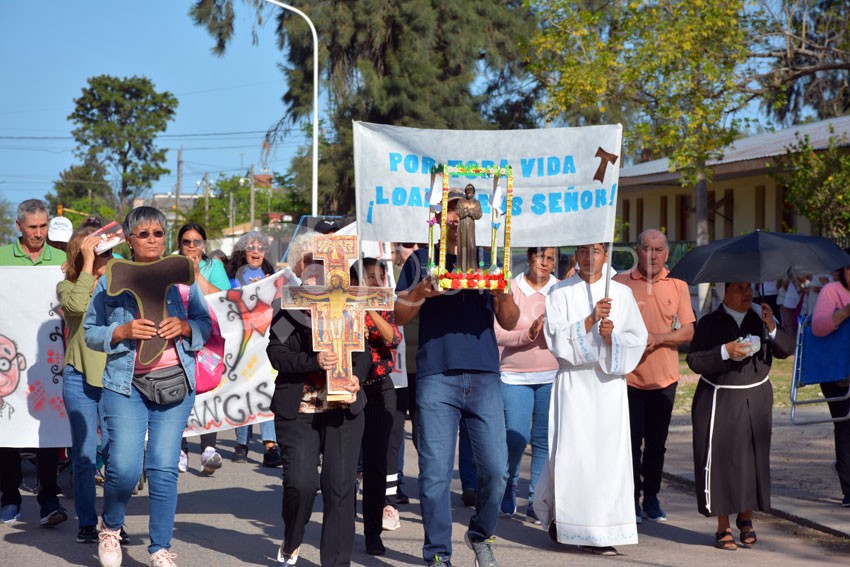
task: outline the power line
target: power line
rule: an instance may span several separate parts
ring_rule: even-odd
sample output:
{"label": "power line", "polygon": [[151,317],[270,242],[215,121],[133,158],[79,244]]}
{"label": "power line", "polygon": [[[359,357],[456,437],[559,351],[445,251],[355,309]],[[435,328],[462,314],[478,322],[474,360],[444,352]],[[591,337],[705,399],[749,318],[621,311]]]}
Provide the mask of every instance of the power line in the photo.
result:
{"label": "power line", "polygon": [[[254,131],[244,131],[222,132],[203,133],[181,134],[166,134],[158,135],[156,139],[163,138],[185,138],[208,137],[213,137],[218,136],[223,137],[227,137],[243,135],[249,135],[266,134],[269,130],[256,130]],[[8,136],[0,135],[0,140],[74,140],[73,136]],[[299,137],[306,138],[306,136],[302,135]]]}

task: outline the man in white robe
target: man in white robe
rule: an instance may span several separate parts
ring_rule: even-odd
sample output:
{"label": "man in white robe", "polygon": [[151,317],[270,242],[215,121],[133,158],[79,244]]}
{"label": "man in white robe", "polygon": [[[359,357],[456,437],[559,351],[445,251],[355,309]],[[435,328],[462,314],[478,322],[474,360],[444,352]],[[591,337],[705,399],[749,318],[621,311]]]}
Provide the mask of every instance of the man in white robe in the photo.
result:
{"label": "man in white robe", "polygon": [[580,268],[579,273],[555,286],[546,300],[545,335],[548,347],[559,362],[559,370],[553,387],[549,427],[549,459],[538,482],[534,508],[553,539],[560,543],[578,545],[585,551],[601,555],[617,555],[614,545],[637,544],[626,376],[640,361],[647,343],[647,330],[629,287],[612,281],[606,298],[603,268],[607,260],[604,244],[578,246],[576,254]]}

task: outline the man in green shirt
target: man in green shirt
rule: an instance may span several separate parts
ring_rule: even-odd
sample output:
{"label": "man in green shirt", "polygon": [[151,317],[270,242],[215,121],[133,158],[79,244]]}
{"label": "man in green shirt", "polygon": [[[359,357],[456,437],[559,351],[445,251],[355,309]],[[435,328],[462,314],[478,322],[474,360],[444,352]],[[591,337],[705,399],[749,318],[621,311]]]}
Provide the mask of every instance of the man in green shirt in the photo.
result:
{"label": "man in green shirt", "polygon": [[[48,228],[48,210],[42,201],[35,199],[23,201],[18,207],[16,225],[21,234],[20,238],[11,244],[0,248],[0,266],[49,266],[62,265],[66,258],[65,253],[46,244]],[[55,526],[68,519],[67,511],[60,505],[58,497],[60,490],[57,483],[58,465],[58,450],[54,448],[41,448],[36,450],[37,458],[37,472],[39,484],[38,500],[41,510],[40,526],[49,527]],[[22,499],[19,489],[22,479],[21,457],[19,448],[2,447],[0,453],[0,523],[13,523],[19,518]]]}

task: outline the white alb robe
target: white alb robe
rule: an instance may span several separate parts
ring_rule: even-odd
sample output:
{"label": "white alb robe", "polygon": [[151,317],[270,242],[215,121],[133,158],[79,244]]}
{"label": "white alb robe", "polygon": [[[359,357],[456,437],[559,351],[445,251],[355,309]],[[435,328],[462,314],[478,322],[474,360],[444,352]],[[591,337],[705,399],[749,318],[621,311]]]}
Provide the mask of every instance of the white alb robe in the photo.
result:
{"label": "white alb robe", "polygon": [[598,301],[604,297],[605,279],[590,285],[575,275],[555,286],[547,297],[544,332],[548,347],[559,362],[559,370],[553,387],[549,423],[549,459],[536,485],[534,508],[546,529],[553,519],[557,527],[558,541],[562,543],[603,547],[638,543],[637,535],[626,376],[640,361],[647,343],[647,331],[631,291],[624,285],[611,281],[609,292],[612,301],[610,318],[614,324],[611,346],[603,342],[596,323],[586,334],[584,321]]}

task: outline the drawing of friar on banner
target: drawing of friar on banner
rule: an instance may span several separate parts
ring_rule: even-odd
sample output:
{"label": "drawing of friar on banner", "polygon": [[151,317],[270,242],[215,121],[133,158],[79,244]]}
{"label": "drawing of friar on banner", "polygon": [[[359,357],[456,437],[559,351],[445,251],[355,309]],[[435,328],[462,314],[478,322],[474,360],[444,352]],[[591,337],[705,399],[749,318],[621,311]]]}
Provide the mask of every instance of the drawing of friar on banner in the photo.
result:
{"label": "drawing of friar on banner", "polygon": [[55,285],[65,277],[59,267],[18,267],[0,267],[0,281],[5,282],[0,288],[0,447],[66,447],[71,445],[70,429],[62,394],[62,376],[64,356],[64,336]]}

